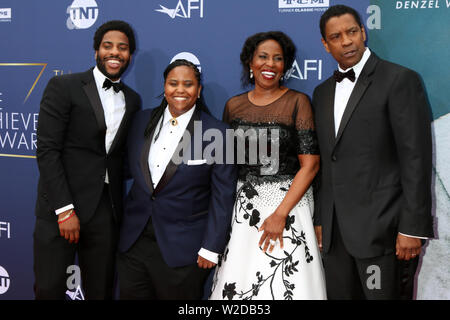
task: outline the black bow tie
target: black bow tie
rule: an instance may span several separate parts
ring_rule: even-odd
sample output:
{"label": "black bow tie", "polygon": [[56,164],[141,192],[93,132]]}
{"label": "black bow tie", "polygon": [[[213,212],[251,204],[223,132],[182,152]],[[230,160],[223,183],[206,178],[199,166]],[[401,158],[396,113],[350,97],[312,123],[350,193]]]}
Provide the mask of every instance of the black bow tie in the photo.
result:
{"label": "black bow tie", "polygon": [[107,90],[113,87],[114,91],[117,93],[122,90],[123,90],[124,86],[122,82],[113,82],[107,78],[106,78],[103,84],[103,88],[104,88]]}
{"label": "black bow tie", "polygon": [[348,78],[351,82],[354,82],[355,80],[355,73],[353,69],[350,69],[350,70],[344,73],[339,71],[338,70],[334,71],[334,77],[337,82],[341,82],[344,78]]}

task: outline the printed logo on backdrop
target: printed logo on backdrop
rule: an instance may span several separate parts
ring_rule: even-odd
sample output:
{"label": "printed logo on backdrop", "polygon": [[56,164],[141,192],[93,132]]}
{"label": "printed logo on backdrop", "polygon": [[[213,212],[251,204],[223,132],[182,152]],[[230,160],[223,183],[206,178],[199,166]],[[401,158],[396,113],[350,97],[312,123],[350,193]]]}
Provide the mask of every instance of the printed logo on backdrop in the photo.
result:
{"label": "printed logo on backdrop", "polygon": [[278,7],[280,13],[301,13],[306,12],[325,11],[329,6],[329,0],[278,0]]}
{"label": "printed logo on backdrop", "polygon": [[38,112],[30,112],[28,108],[31,107],[35,108],[35,106],[27,102],[46,67],[47,63],[0,63],[0,78],[9,80],[5,83],[2,82],[0,89],[0,157],[10,157],[35,158],[36,142],[36,134],[38,118]]}
{"label": "printed logo on backdrop", "polygon": [[91,27],[96,21],[98,17],[99,10],[97,4],[95,0],[74,0],[71,5],[67,8],[66,12],[69,16],[66,23],[67,28],[71,30],[74,29],[86,29]]}
{"label": "printed logo on backdrop", "polygon": [[184,59],[189,61],[196,65],[200,72],[202,72],[201,67],[201,65],[199,59],[193,54],[189,52],[181,52],[174,56],[170,62],[171,63],[176,60],[179,59]]}
{"label": "printed logo on backdrop", "polygon": [[66,281],[67,288],[66,295],[72,300],[85,300],[81,286],[81,271],[78,265],[71,265],[66,269],[66,273],[69,274],[69,275]]}
{"label": "printed logo on backdrop", "polygon": [[285,77],[286,80],[292,79],[301,80],[312,80],[310,79],[318,80],[322,80],[322,59],[314,60],[306,59],[300,64],[295,60],[291,69],[286,72]]}
{"label": "printed logo on backdrop", "polygon": [[11,8],[0,8],[0,22],[11,22],[12,16],[11,12]]}
{"label": "printed logo on backdrop", "polygon": [[5,269],[1,266],[0,267],[0,295],[1,295],[7,292],[10,286],[10,279],[9,275]]}
{"label": "printed logo on backdrop", "polygon": [[[178,18],[189,19],[193,17],[197,17],[204,18],[204,0],[178,0],[178,2],[175,0],[165,0],[170,3],[165,5],[159,4],[160,9],[155,9],[155,11],[168,15],[172,19]],[[173,5],[168,8],[169,4],[171,5]]]}
{"label": "printed logo on backdrop", "polygon": [[407,10],[428,9],[433,9],[450,8],[450,0],[403,0],[401,1],[395,1],[395,8],[398,10]]}
{"label": "printed logo on backdrop", "polygon": [[8,222],[4,222],[0,221],[0,239],[10,239],[11,237],[11,230],[10,223]]}

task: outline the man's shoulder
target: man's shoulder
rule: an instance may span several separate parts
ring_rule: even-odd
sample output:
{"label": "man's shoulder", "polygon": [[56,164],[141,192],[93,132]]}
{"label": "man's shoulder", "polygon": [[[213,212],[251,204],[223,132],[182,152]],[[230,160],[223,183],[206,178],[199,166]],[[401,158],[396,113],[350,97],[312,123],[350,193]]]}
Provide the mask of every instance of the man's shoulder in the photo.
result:
{"label": "man's shoulder", "polygon": [[377,66],[377,71],[381,73],[380,74],[385,76],[389,74],[393,75],[404,74],[412,75],[417,76],[418,74],[416,71],[410,68],[405,66],[398,63],[383,59],[377,56],[378,61]]}

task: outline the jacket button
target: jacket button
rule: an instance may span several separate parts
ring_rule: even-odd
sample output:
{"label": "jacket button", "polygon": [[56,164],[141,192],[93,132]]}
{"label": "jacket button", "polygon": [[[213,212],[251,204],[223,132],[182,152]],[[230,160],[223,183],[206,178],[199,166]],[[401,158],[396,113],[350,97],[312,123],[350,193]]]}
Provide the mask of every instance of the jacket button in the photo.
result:
{"label": "jacket button", "polygon": [[333,154],[332,159],[333,162],[337,160],[336,156],[334,155]]}
{"label": "jacket button", "polygon": [[152,200],[155,200],[156,198],[153,194],[151,197]]}

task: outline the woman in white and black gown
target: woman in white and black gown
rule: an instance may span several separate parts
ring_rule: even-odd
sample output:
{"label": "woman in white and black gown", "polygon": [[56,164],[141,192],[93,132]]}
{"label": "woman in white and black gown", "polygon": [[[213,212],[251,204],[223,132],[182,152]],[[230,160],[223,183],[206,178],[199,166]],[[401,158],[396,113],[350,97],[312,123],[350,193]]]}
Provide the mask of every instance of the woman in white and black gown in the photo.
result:
{"label": "woman in white and black gown", "polygon": [[[243,66],[243,85],[254,84],[254,89],[229,99],[225,108],[223,120],[231,125],[233,129],[243,129],[245,142],[245,164],[240,164],[236,198],[231,225],[230,240],[218,264],[214,278],[210,299],[274,299],[278,300],[305,299],[326,299],[325,283],[321,258],[314,230],[312,219],[314,204],[311,184],[319,168],[319,153],[314,128],[313,116],[309,99],[305,94],[287,88],[281,85],[284,73],[290,69],[295,58],[296,49],[290,38],[283,33],[274,31],[255,34],[247,39],[241,52],[241,62]],[[252,162],[251,145],[255,142],[259,147],[261,142],[267,145],[268,153],[267,157],[260,151],[256,163]],[[278,156],[274,147],[273,143],[278,144]],[[250,130],[255,130],[256,134],[252,135]]]}

